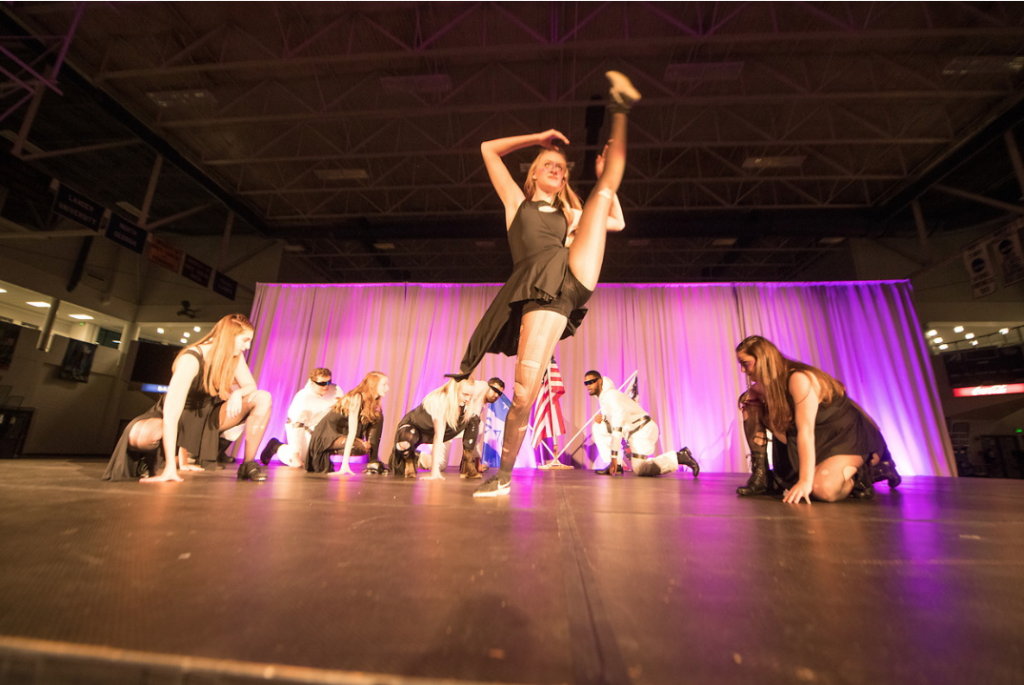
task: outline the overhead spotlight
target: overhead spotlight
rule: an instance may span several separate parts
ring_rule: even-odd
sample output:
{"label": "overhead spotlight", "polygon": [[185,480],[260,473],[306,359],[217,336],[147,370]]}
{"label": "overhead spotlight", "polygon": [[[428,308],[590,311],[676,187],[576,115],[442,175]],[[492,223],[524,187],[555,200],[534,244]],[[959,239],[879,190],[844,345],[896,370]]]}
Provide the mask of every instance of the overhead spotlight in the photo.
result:
{"label": "overhead spotlight", "polygon": [[187,344],[188,342],[189,341],[185,338],[183,338],[179,341],[183,344]]}
{"label": "overhead spotlight", "polygon": [[201,327],[199,326],[194,326],[193,331],[198,333],[199,332],[201,331]]}
{"label": "overhead spotlight", "polygon": [[966,340],[971,340],[975,338],[975,335],[972,333],[968,333],[964,336]]}
{"label": "overhead spotlight", "polygon": [[926,331],[925,335],[930,338],[933,337],[937,335],[937,330],[933,329]]}
{"label": "overhead spotlight", "polygon": [[165,331],[164,330],[162,327],[158,327],[155,331],[159,334],[164,334]]}
{"label": "overhead spotlight", "polygon": [[938,346],[940,350],[946,350],[948,347],[948,345],[946,344],[942,344]]}
{"label": "overhead spotlight", "polygon": [[953,329],[955,333],[960,333],[964,331],[964,327],[962,326],[957,326]]}
{"label": "overhead spotlight", "polygon": [[184,338],[189,338],[190,336],[190,332],[185,332],[182,334]]}
{"label": "overhead spotlight", "polygon": [[943,342],[943,338],[941,337],[935,337],[932,342],[936,344],[942,343]]}

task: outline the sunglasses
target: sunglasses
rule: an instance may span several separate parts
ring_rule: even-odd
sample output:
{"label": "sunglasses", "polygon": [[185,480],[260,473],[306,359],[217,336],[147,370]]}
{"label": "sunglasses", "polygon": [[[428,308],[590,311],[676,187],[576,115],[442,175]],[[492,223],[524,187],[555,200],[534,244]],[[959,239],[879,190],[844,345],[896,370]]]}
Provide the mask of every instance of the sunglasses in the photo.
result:
{"label": "sunglasses", "polygon": [[500,396],[503,395],[503,389],[495,386],[493,385],[489,385],[488,387]]}
{"label": "sunglasses", "polygon": [[597,383],[600,379],[591,379],[583,381],[585,386],[590,386]]}
{"label": "sunglasses", "polygon": [[311,381],[316,385],[322,387],[326,387],[330,385],[332,381],[329,379],[325,381]]}

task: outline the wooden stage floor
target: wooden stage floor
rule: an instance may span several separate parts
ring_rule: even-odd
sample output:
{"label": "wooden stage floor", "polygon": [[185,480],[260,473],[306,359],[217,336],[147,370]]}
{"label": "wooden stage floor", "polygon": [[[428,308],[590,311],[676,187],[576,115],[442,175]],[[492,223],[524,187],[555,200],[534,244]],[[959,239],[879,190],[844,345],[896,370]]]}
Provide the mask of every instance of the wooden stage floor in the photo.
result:
{"label": "wooden stage floor", "polygon": [[769,498],[739,499],[733,490],[746,480],[741,474],[609,479],[581,471],[517,472],[510,498],[471,499],[475,481],[418,482],[363,476],[340,480],[274,467],[266,484],[236,483],[233,469],[187,475],[183,484],[103,483],[100,460],[0,461],[0,684],[126,683],[376,683],[481,682],[555,684],[795,683],[873,685],[1024,683],[1024,481],[909,477],[896,492],[881,483],[875,501],[788,506]]}

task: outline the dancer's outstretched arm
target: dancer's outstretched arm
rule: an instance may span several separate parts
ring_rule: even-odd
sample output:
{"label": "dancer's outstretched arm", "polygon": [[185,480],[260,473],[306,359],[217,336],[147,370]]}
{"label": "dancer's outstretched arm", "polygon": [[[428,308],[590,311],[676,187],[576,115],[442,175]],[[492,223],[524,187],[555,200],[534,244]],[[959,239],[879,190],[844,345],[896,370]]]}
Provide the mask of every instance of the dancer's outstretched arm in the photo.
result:
{"label": "dancer's outstretched arm", "polygon": [[536,145],[556,151],[560,143],[569,144],[568,139],[557,130],[549,129],[548,131],[487,141],[481,144],[481,152],[490,179],[506,210],[506,227],[510,225],[519,206],[526,199],[519,185],[512,177],[501,158],[514,151]]}
{"label": "dancer's outstretched arm", "polygon": [[443,480],[444,478],[440,470],[442,460],[445,454],[444,439],[444,435],[447,425],[444,419],[439,419],[432,417],[434,432],[434,437],[432,445],[432,462],[430,475],[424,478],[426,480]]}
{"label": "dancer's outstretched arm", "polygon": [[348,416],[348,434],[346,438],[343,450],[343,458],[342,465],[339,471],[339,475],[355,475],[349,465],[350,458],[354,441],[357,435],[359,418],[361,410],[362,397],[358,395],[355,399],[356,408],[350,410]]}

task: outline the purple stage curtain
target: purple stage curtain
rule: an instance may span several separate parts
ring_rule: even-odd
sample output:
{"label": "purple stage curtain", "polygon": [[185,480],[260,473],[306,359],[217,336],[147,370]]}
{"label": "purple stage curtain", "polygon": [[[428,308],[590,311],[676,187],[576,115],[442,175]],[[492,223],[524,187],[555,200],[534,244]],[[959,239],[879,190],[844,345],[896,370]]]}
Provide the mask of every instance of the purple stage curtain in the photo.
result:
{"label": "purple stage curtain", "polygon": [[[734,348],[746,335],[759,334],[773,341],[785,355],[822,368],[846,384],[850,395],[877,421],[903,474],[952,476],[954,462],[925,343],[911,300],[911,287],[907,280],[835,283],[599,285],[589,305],[590,312],[577,335],[559,343],[556,355],[568,390],[561,404],[572,437],[598,408],[581,383],[585,372],[595,368],[619,384],[635,371],[639,371],[639,401],[661,427],[661,452],[689,446],[707,471],[745,472],[747,450],[735,401],[747,384],[735,360]],[[381,457],[387,459],[399,418],[445,380],[442,374],[456,370],[471,332],[498,289],[493,285],[378,284],[331,285],[258,284],[252,319],[257,330],[249,360],[260,387],[273,393],[274,407],[268,435],[282,436],[287,406],[313,366],[329,367],[342,390],[352,389],[370,370],[384,371],[391,379],[391,393],[384,399],[385,423]],[[475,373],[475,378],[502,377],[511,393],[515,359],[489,354]],[[589,467],[589,428],[568,447],[574,462]],[[523,449],[517,466],[534,466],[529,450]]]}

